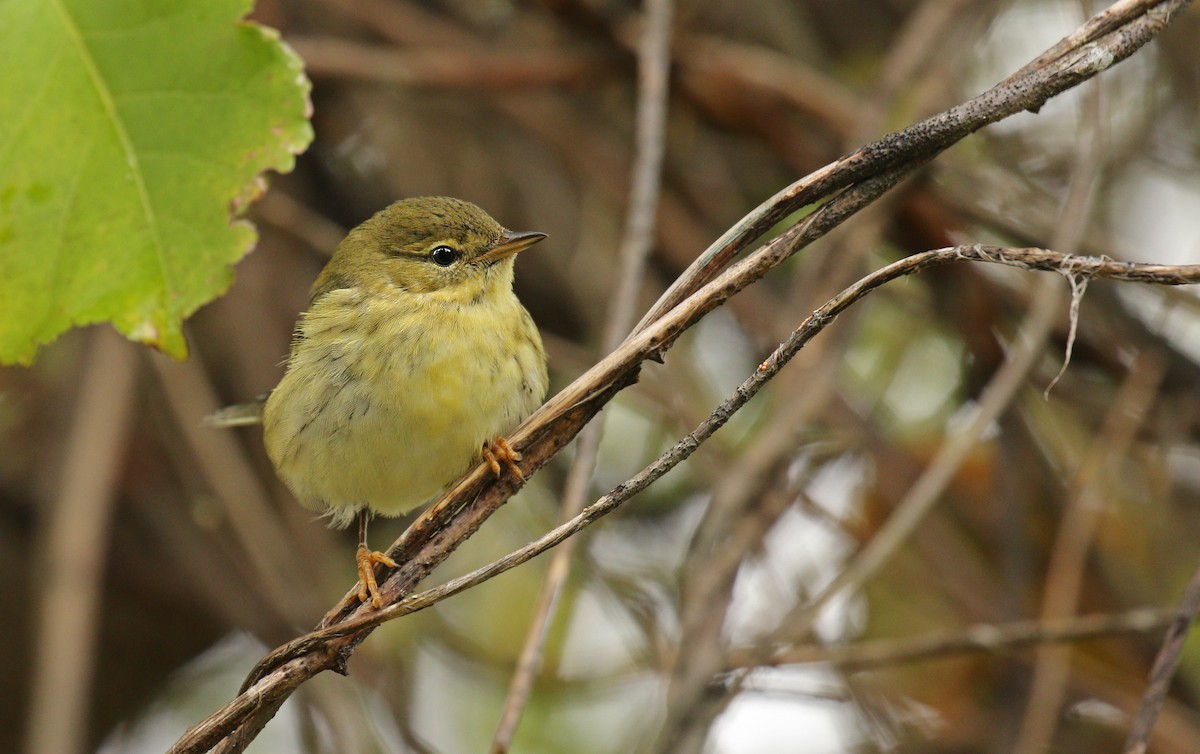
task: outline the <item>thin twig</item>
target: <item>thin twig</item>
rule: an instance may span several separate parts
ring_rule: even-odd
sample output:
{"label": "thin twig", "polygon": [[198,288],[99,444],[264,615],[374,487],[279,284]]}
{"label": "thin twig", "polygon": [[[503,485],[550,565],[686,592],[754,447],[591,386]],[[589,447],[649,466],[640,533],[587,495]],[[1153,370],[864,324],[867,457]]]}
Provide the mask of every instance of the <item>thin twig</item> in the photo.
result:
{"label": "thin twig", "polygon": [[327,259],[346,234],[346,229],[333,220],[321,214],[315,209],[280,189],[276,189],[266,193],[253,206],[255,219],[264,221],[279,230],[303,242],[316,253]]}
{"label": "thin twig", "polygon": [[150,361],[187,444],[219,503],[241,552],[260,582],[266,585],[262,598],[281,626],[291,624],[321,608],[310,589],[294,595],[288,587],[304,576],[305,566],[273,513],[269,496],[260,478],[251,467],[237,440],[232,434],[207,431],[202,422],[203,417],[221,406],[216,393],[197,357],[181,363],[156,353]]}
{"label": "thin twig", "polygon": [[1141,608],[1122,613],[1079,616],[1053,620],[1028,620],[999,624],[980,624],[961,631],[898,639],[882,639],[843,645],[803,645],[774,651],[766,662],[755,665],[757,650],[736,651],[730,654],[729,669],[811,663],[827,663],[847,672],[875,669],[968,653],[995,653],[1019,649],[1027,646],[1079,641],[1129,633],[1147,633],[1168,627],[1177,613],[1172,609]]}
{"label": "thin twig", "polygon": [[[820,170],[783,191],[731,229],[664,296],[623,345],[550,400],[510,435],[509,442],[526,455],[521,467],[528,476],[570,441],[603,404],[635,378],[641,363],[664,352],[685,329],[815,239],[822,236],[964,136],[1018,111],[1039,108],[1045,101],[1123,60],[1155,36],[1189,0],[1141,3],[1141,15],[1103,37],[1090,36],[1087,48],[1040,66],[946,112],[884,138]],[[358,627],[354,635],[288,644],[254,671],[247,691],[179,739],[172,752],[203,752],[225,737],[236,740],[233,750],[241,750],[299,684],[325,669],[343,669],[350,653],[375,624],[394,616],[399,605],[413,606],[404,596],[513,493],[511,482],[491,480],[481,466],[471,471],[440,499],[389,552],[403,565],[381,585],[389,607],[365,614],[346,603],[331,619]],[[624,497],[640,490],[688,454],[748,398],[762,386],[757,383],[734,408],[723,407],[710,430],[689,438],[619,492]],[[792,228],[718,275],[732,255],[748,246],[788,214],[811,202],[827,199],[826,203]],[[1009,263],[1026,264],[1037,255],[1015,254]],[[597,517],[608,509],[592,506],[580,515]],[[926,266],[952,260],[931,261],[934,257],[920,256]],[[971,252],[960,250],[954,258],[971,258]]]}
{"label": "thin twig", "polygon": [[451,51],[442,46],[429,45],[424,49],[402,49],[328,37],[291,37],[289,42],[305,61],[306,71],[315,78],[351,78],[412,87],[504,90],[508,89],[577,86],[588,83],[618,70],[612,58],[584,51],[549,50],[545,51],[525,50],[508,51],[456,49]]}
{"label": "thin twig", "polygon": [[949,438],[906,494],[898,501],[886,522],[875,535],[823,589],[809,601],[798,605],[781,623],[781,627],[797,638],[807,635],[825,607],[838,595],[854,590],[877,572],[912,534],[933,508],[967,455],[975,446],[987,428],[1009,404],[1035,362],[1050,331],[1058,300],[1052,280],[1046,279],[1035,289],[1034,307],[1024,321],[1017,346],[981,394],[977,410],[966,424]]}
{"label": "thin twig", "polygon": [[[1084,133],[1077,143],[1069,182],[1052,239],[1054,248],[1069,254],[1078,252],[1086,231],[1104,162],[1105,130],[1103,123],[1104,108],[1100,82],[1094,80],[1083,88]],[[1059,718],[1059,709],[1068,678],[1069,652],[1068,648],[1044,647],[1038,651],[1030,691],[1014,747],[1015,754],[1034,754],[1048,747]],[[1062,618],[1073,612],[1082,574],[1083,562],[1095,523],[1095,514],[1089,515],[1077,501],[1068,507],[1061,523],[1047,580],[1046,599],[1041,615],[1042,619]],[[1069,366],[1079,304],[1078,292],[1086,287],[1087,279],[1067,275],[1071,295],[1068,319],[1068,337],[1060,370],[1046,387],[1043,395],[1047,395]]]}
{"label": "thin twig", "polygon": [[1182,653],[1183,646],[1190,627],[1200,610],[1200,569],[1198,569],[1187,586],[1151,670],[1149,685],[1141,701],[1123,749],[1124,754],[1145,754],[1148,748],[1150,735],[1159,712],[1162,707]]}
{"label": "thin twig", "polygon": [[[1047,621],[1066,618],[1075,610],[1083,584],[1087,553],[1103,510],[1102,491],[1108,478],[1105,473],[1118,460],[1127,456],[1128,449],[1157,395],[1164,367],[1160,359],[1143,352],[1132,366],[1128,376],[1114,400],[1096,439],[1072,482],[1072,490],[1055,539],[1048,568],[1041,618]],[[1037,655],[1034,676],[1026,707],[1027,712],[1014,752],[1045,751],[1053,737],[1069,678],[1070,664],[1069,647],[1041,647]]]}
{"label": "thin twig", "polygon": [[[736,541],[725,533],[743,520],[761,521],[764,511],[750,508],[767,492],[759,487],[776,478],[771,466],[794,448],[794,441],[786,446],[757,442],[743,453],[743,460],[716,486],[688,550],[682,573],[679,638],[668,684],[665,720],[650,751],[689,751],[702,749],[714,719],[737,690],[737,683],[725,686],[722,694],[714,694],[710,679],[726,662],[721,636],[732,594],[732,579],[748,550],[761,544],[746,538]],[[910,17],[879,65],[884,74],[869,97],[854,103],[854,117],[837,129],[848,149],[874,137],[883,130],[885,120],[904,83],[914,81],[913,74],[928,61],[954,55],[945,45],[929,45],[929,40],[943,35],[954,16],[962,12],[962,1],[926,0]],[[800,289],[785,309],[783,320],[810,300],[833,292],[822,289],[832,284],[845,285],[861,267],[863,260],[889,226],[891,208],[908,193],[897,191],[871,206],[825,255],[823,275],[796,274],[807,282],[816,281]],[[779,91],[786,93],[811,85],[813,76],[784,75],[788,67],[805,74],[807,70],[779,55],[710,42],[711,53],[740,56],[751,66],[738,71],[739,77],[751,70],[791,84]],[[760,441],[773,433],[792,438],[796,427],[807,425],[809,413],[800,403],[824,404],[833,382],[818,380],[799,391],[805,398],[782,407],[759,429]],[[838,98],[828,87],[806,90],[804,101],[844,107],[851,103]],[[926,112],[926,101],[905,101],[908,109]],[[804,260],[809,267],[820,262],[811,255]],[[929,100],[932,90],[926,86],[922,100]],[[809,353],[809,364],[824,357]],[[736,485],[738,477],[750,484]],[[714,64],[710,54],[705,64]]]}
{"label": "thin twig", "polygon": [[[824,606],[837,595],[855,587],[874,574],[912,533],[933,507],[968,453],[1009,404],[1032,367],[1052,329],[1062,294],[1052,279],[1040,281],[1032,296],[1033,307],[1020,327],[1020,338],[1005,362],[982,392],[978,410],[967,424],[948,440],[916,482],[898,503],[886,524],[843,570],[809,603],[799,605],[783,624],[797,635],[804,635],[816,620]],[[1080,170],[1073,177],[1074,184],[1084,187],[1068,192],[1064,221],[1057,227],[1055,242],[1065,244],[1068,253],[1076,248],[1090,202],[1092,172]]]}
{"label": "thin twig", "polygon": [[848,133],[863,117],[866,105],[853,91],[816,67],[769,48],[737,42],[718,36],[687,31],[679,33],[672,50],[675,60],[700,80],[730,79],[735,86],[771,94],[802,112],[816,117],[837,133]]}
{"label": "thin twig", "polygon": [[307,649],[331,638],[347,636],[404,615],[420,611],[444,599],[486,581],[545,552],[616,509],[688,457],[705,440],[718,430],[785,366],[796,353],[847,308],[887,282],[937,266],[962,261],[995,263],[1020,269],[1050,271],[1068,268],[1095,278],[1169,285],[1188,285],[1200,283],[1200,265],[1173,266],[1122,262],[1099,258],[1080,258],[1036,248],[1016,249],[975,244],[914,254],[864,277],[819,308],[746,379],[723,404],[713,411],[703,422],[644,469],[580,512],[577,516],[516,551],[474,571],[385,607],[297,639]]}
{"label": "thin twig", "polygon": [[[618,276],[602,339],[602,354],[617,347],[633,323],[636,304],[653,240],[665,144],[668,97],[669,52],[673,0],[646,0],[645,21],[638,50],[639,76],[635,156],[626,227],[618,255]],[[554,553],[546,571],[529,630],[512,677],[490,750],[491,754],[502,754],[509,749],[542,661],[542,654],[550,620],[568,574],[576,540],[568,540]],[[603,422],[593,421],[579,435],[575,456],[565,485],[562,507],[562,517],[569,520],[584,507],[603,430]]]}
{"label": "thin twig", "polygon": [[775,382],[776,395],[792,395],[796,397],[782,402],[743,450],[740,463],[721,471],[702,518],[691,540],[680,573],[677,646],[670,661],[664,721],[650,750],[688,750],[689,745],[679,745],[679,740],[703,738],[709,727],[707,714],[696,708],[712,697],[712,678],[728,665],[722,637],[734,591],[733,584],[747,557],[761,547],[765,536],[794,503],[794,487],[803,487],[803,480],[789,480],[788,463],[794,458],[800,434],[810,425],[812,416],[828,403],[838,359],[822,359],[820,350],[808,354],[809,370],[793,369],[783,383]]}
{"label": "thin twig", "polygon": [[[1164,27],[1191,0],[1140,0],[1134,3],[1122,2],[1121,6],[1136,6],[1128,17],[1120,15],[1121,25],[1090,21],[1070,37],[1071,43],[1061,42],[1039,58],[1039,65],[1029,65],[988,91],[904,130],[879,139],[793,183],[757,207],[709,246],[644,316],[636,330],[649,326],[715,275],[733,257],[786,216],[873,171],[870,166],[891,165],[921,153],[931,158],[959,139],[999,119],[1024,110],[1037,111],[1052,96],[1078,84],[1127,57]],[[1099,15],[1109,17],[1111,9]]]}
{"label": "thin twig", "polygon": [[[1068,269],[1097,278],[1175,285],[1200,283],[1200,265],[1172,266],[1121,262],[1100,258],[1071,257],[1042,249],[1020,249],[975,245],[948,248],[912,255],[864,277],[818,309],[717,409],[708,418],[643,470],[593,503],[572,519],[503,558],[439,586],[386,604],[381,610],[359,613],[341,622],[299,638],[271,654],[281,660],[268,665],[238,697],[186,733],[170,750],[170,754],[203,752],[246,722],[260,729],[266,722],[259,710],[273,711],[298,685],[317,672],[344,664],[348,641],[389,620],[418,611],[505,572],[550,549],[615,510],[683,461],[760,391],[799,350],[847,308],[886,282],[936,266],[961,261],[991,262],[1021,269],[1056,271]],[[453,540],[456,531],[445,535]]]}
{"label": "thin twig", "polygon": [[1106,259],[1074,257],[1036,248],[1016,249],[979,245],[946,248],[912,255],[864,277],[819,308],[746,379],[729,398],[692,431],[645,468],[566,522],[524,547],[479,569],[393,604],[298,639],[307,649],[331,638],[347,636],[403,615],[417,612],[532,559],[616,509],[688,457],[703,442],[740,410],[797,352],[847,308],[887,282],[940,265],[962,261],[989,262],[1021,269],[1050,271],[1068,268],[1095,278],[1174,285],[1200,284],[1200,265],[1171,266],[1118,262]]}
{"label": "thin twig", "polygon": [[134,348],[107,328],[93,332],[84,380],[72,426],[56,500],[46,509],[49,515],[38,551],[42,561],[32,572],[37,580],[30,592],[40,596],[34,635],[37,639],[32,672],[26,750],[30,754],[72,754],[83,751],[86,746],[101,594],[112,514],[117,495],[118,476],[126,449],[131,421],[137,360]]}

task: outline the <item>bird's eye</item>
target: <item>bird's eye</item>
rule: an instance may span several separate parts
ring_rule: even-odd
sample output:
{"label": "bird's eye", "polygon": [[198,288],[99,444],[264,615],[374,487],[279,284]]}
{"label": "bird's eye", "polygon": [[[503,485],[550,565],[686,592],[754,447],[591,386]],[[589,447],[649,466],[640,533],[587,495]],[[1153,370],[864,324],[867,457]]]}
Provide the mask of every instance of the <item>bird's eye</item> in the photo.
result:
{"label": "bird's eye", "polygon": [[430,254],[430,259],[436,264],[443,267],[447,267],[455,263],[460,257],[460,252],[448,246],[441,245],[434,248]]}

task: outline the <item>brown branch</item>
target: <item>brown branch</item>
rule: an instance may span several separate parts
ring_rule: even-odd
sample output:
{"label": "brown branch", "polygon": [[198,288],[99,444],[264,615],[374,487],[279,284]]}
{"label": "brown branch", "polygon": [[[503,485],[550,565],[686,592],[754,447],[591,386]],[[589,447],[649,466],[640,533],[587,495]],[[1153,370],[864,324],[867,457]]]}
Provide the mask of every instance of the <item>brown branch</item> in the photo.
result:
{"label": "brown branch", "polygon": [[[1105,259],[1074,257],[1040,249],[1015,249],[976,245],[947,248],[913,255],[878,270],[850,286],[809,316],[735,392],[697,427],[647,467],[582,511],[579,515],[518,550],[486,566],[434,588],[396,600],[398,578],[413,579],[428,564],[408,561],[383,585],[388,604],[380,610],[359,610],[347,619],[294,640],[265,658],[238,697],[190,731],[170,750],[171,754],[206,751],[245,723],[260,729],[287,696],[309,677],[327,669],[343,670],[348,654],[376,625],[423,609],[530,560],[612,512],[691,455],[699,446],[721,427],[791,360],[799,350],[843,311],[885,283],[939,265],[961,261],[989,262],[1024,269],[1052,271],[1100,278],[1174,285],[1200,283],[1200,265],[1170,266],[1116,262]],[[436,553],[461,541],[462,531],[477,521],[480,501],[474,502],[447,528],[435,534],[421,554]],[[546,451],[540,444],[535,447],[540,454]]]}
{"label": "brown branch", "polygon": [[113,515],[132,422],[138,360],[134,348],[107,328],[92,332],[86,370],[55,497],[44,508],[43,535],[36,549],[40,557],[31,592],[38,595],[33,666],[31,672],[26,749],[31,754],[54,754],[85,751],[89,719],[89,693],[93,685],[103,583]]}
{"label": "brown branch", "polygon": [[[1156,397],[1164,370],[1163,362],[1151,352],[1142,352],[1135,360],[1126,379],[1114,399],[1097,437],[1082,462],[1071,485],[1070,495],[1056,534],[1047,571],[1041,616],[1045,620],[1065,618],[1075,611],[1083,586],[1088,552],[1105,506],[1102,491],[1111,479],[1105,473],[1117,459],[1125,457]],[[1038,653],[1024,718],[1014,751],[1031,753],[1045,750],[1053,737],[1069,678],[1069,648],[1041,647]]]}
{"label": "brown branch", "polygon": [[[788,384],[775,387],[802,397],[786,403],[762,424],[753,444],[743,452],[744,459],[716,483],[681,570],[679,636],[670,669],[664,720],[649,751],[689,751],[702,749],[714,719],[743,687],[740,682],[724,685],[721,693],[715,693],[710,681],[727,661],[722,628],[732,595],[732,579],[751,548],[757,548],[776,518],[787,510],[783,492],[765,487],[777,480],[774,465],[795,454],[795,430],[808,425],[811,413],[828,402],[838,359],[810,350],[807,364],[825,363],[823,368],[794,370]],[[960,0],[926,0],[912,13],[887,50],[879,67],[882,74],[869,96],[854,100],[854,117],[835,125],[842,142],[850,148],[879,134],[903,83],[921,79],[920,94],[905,101],[906,110],[925,113],[936,88],[929,85],[933,78],[914,76],[928,61],[955,56],[946,44],[931,46],[928,41],[944,34],[953,17],[965,11]],[[821,85],[822,79],[776,52],[726,49],[714,42],[705,62],[711,64],[725,50],[727,59],[740,52],[742,67],[726,59],[724,76],[736,76],[760,86],[768,73],[779,84],[790,82],[791,90],[775,87],[781,93],[799,94],[801,88],[812,103],[838,104],[837,92]],[[823,278],[843,284],[862,268],[864,255],[877,246],[891,206],[903,200],[904,191],[895,193],[874,205],[831,247],[826,247]],[[812,284],[797,290],[779,318],[792,322],[803,305],[819,295]],[[821,264],[811,255],[804,260],[807,265]],[[791,98],[801,108],[805,100]],[[800,278],[819,279],[803,272]]]}
{"label": "brown branch", "polygon": [[304,570],[305,564],[292,545],[292,540],[273,515],[269,493],[249,462],[233,434],[207,431],[202,418],[222,405],[198,358],[180,362],[157,354],[150,362],[171,411],[175,414],[190,456],[205,478],[228,522],[234,542],[244,557],[256,580],[264,585],[264,611],[273,617],[268,625],[277,629],[276,636],[286,636],[285,627],[321,608],[314,595],[289,596],[289,586]]}
{"label": "brown branch", "polygon": [[611,56],[574,50],[514,51],[455,49],[451,51],[441,46],[422,49],[405,49],[327,37],[292,37],[289,42],[305,61],[306,71],[315,78],[350,78],[411,87],[500,90],[573,86],[580,86],[612,74],[619,70]]}
{"label": "brown branch", "polygon": [[[777,193],[737,223],[704,251],[640,322],[638,330],[648,326],[714,276],[734,256],[791,213],[869,175],[878,175],[882,170],[923,157],[929,159],[971,133],[1020,111],[1038,111],[1051,97],[1073,87],[1129,56],[1161,31],[1191,0],[1140,0],[1135,3],[1121,2],[1121,6],[1136,6],[1129,16],[1120,16],[1123,25],[1090,21],[1070,37],[1071,43],[1060,42],[1040,57],[1038,65],[1029,65],[991,89],[963,103],[901,131],[889,134],[818,170]],[[1112,7],[1099,15],[1107,18],[1113,15]]]}
{"label": "brown branch", "polygon": [[816,310],[703,422],[643,470],[580,512],[577,516],[516,551],[474,571],[375,611],[362,611],[361,615],[297,639],[289,645],[307,652],[331,638],[345,637],[404,615],[420,611],[536,557],[615,510],[688,457],[703,442],[720,428],[790,361],[792,357],[845,310],[885,283],[941,265],[961,261],[989,262],[1023,269],[1087,275],[1096,278],[1170,285],[1200,284],[1200,265],[1171,266],[1118,262],[1103,259],[1075,257],[1041,249],[1017,249],[975,245],[946,248],[912,255],[868,275]]}
{"label": "brown branch", "polygon": [[[1085,33],[1070,51],[944,113],[879,140],[793,184],[754,211],[719,239],[656,305],[622,345],[544,405],[512,434],[509,442],[525,454],[522,469],[530,475],[575,437],[585,423],[617,392],[635,380],[642,361],[665,353],[684,330],[800,249],[830,231],[964,136],[1016,112],[1038,108],[1048,99],[1093,76],[1130,55],[1155,36],[1189,0],[1138,3],[1139,14],[1107,34]],[[381,585],[387,605],[381,611],[367,611],[344,600],[322,623],[346,634],[303,638],[274,653],[248,679],[248,689],[208,719],[191,729],[172,747],[171,752],[202,752],[228,737],[224,751],[241,751],[297,686],[323,669],[343,672],[348,657],[376,624],[417,608],[406,594],[515,491],[507,481],[496,482],[479,466],[456,484],[388,551],[402,565]],[[580,514],[581,527],[620,504],[691,453],[753,395],[831,317],[851,303],[845,292],[811,318],[731,399],[693,433],[642,473]],[[969,247],[927,253],[885,268],[895,275],[910,274],[931,265],[993,253],[991,261],[1036,267],[1039,262],[1057,269],[1074,263],[1050,253]],[[828,201],[796,225],[721,273],[726,263],[790,213],[819,199]],[[877,274],[846,290],[864,292],[886,281]],[[1097,261],[1086,268],[1098,276],[1111,262]],[[564,538],[574,532],[570,524],[555,530]]]}
{"label": "brown branch", "polygon": [[1029,646],[1080,641],[1130,633],[1149,633],[1171,625],[1176,610],[1144,608],[1121,613],[1083,616],[1051,620],[1029,620],[998,624],[980,624],[962,631],[899,639],[885,639],[833,646],[803,645],[777,651],[765,662],[754,666],[756,650],[736,651],[730,654],[728,669],[753,667],[813,663],[828,663],[842,671],[860,671],[969,653],[995,653],[1014,650]]}
{"label": "brown branch", "polygon": [[[1085,127],[1076,147],[1068,187],[1059,212],[1060,217],[1052,236],[1052,245],[1069,253],[1078,252],[1091,216],[1099,177],[1105,166],[1103,155],[1106,139],[1103,102],[1099,82],[1094,80],[1084,90]],[[1033,754],[1047,748],[1059,718],[1058,711],[1068,678],[1069,648],[1056,646],[1039,647],[1023,716],[1014,745],[1014,754]],[[1052,567],[1047,578],[1047,600],[1040,617],[1047,620],[1073,614],[1076,594],[1069,577],[1076,569],[1081,579],[1084,554],[1090,544],[1092,529],[1082,525],[1078,531],[1066,528],[1078,523],[1095,523],[1079,505],[1068,508],[1060,525],[1060,538],[1051,559]],[[1069,332],[1060,371],[1044,389],[1047,395],[1066,370],[1071,358],[1079,304],[1079,293],[1086,289],[1086,279],[1079,285],[1075,278],[1067,277],[1072,292],[1069,314]],[[1047,320],[1042,337],[1048,337],[1051,323]],[[1065,551],[1058,545],[1070,542]],[[1073,520],[1077,515],[1085,520],[1078,522]]]}
{"label": "brown branch", "polygon": [[[673,0],[646,0],[645,21],[638,47],[639,79],[635,157],[624,236],[619,249],[617,282],[609,307],[601,345],[604,353],[617,347],[634,322],[637,301],[653,242],[665,145]],[[490,750],[491,754],[504,754],[509,748],[532,690],[552,615],[569,573],[575,540],[568,540],[555,552],[547,568],[528,632],[513,674]],[[584,507],[594,470],[603,429],[602,422],[592,422],[580,434],[564,491],[561,516],[569,520]]]}
{"label": "brown branch", "polygon": [[1181,656],[1184,643],[1191,625],[1200,611],[1200,570],[1197,570],[1190,581],[1175,613],[1151,671],[1149,685],[1141,701],[1123,749],[1124,754],[1145,754],[1149,745],[1149,738]]}
{"label": "brown branch", "polygon": [[679,33],[672,50],[675,60],[696,78],[703,80],[729,80],[734,86],[769,93],[799,110],[819,119],[836,133],[848,133],[865,117],[866,104],[848,88],[815,67],[776,51],[694,32]]}

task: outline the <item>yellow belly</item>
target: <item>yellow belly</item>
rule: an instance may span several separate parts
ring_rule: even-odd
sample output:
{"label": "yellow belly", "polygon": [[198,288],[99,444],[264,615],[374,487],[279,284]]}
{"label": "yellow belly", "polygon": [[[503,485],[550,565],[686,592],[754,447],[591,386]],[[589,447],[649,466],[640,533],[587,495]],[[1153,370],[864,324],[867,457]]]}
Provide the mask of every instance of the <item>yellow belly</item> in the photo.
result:
{"label": "yellow belly", "polygon": [[479,460],[482,443],[511,430],[541,403],[548,387],[545,363],[537,328],[510,290],[498,295],[485,306],[433,301],[400,290],[383,297],[346,289],[331,292],[320,299],[302,320],[286,374],[266,403],[263,422],[266,448],[281,478],[306,507],[331,510],[334,524],[346,525],[361,507],[383,515],[399,515],[422,505]]}

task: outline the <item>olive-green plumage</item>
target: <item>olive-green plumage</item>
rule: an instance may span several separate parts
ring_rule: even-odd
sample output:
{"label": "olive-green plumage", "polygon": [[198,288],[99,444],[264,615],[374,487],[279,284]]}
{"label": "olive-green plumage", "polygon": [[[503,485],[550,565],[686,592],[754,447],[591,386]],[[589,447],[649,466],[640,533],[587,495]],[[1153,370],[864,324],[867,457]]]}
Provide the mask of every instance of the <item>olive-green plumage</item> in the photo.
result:
{"label": "olive-green plumage", "polygon": [[534,323],[513,292],[514,254],[545,237],[539,233],[511,233],[473,204],[452,198],[428,197],[398,201],[349,232],[313,286],[310,306],[298,322],[285,376],[268,398],[263,413],[265,447],[281,478],[305,506],[330,511],[334,524],[348,524],[359,510],[395,516],[420,506],[480,459],[481,447],[515,427],[543,400],[547,387],[546,357]]}

